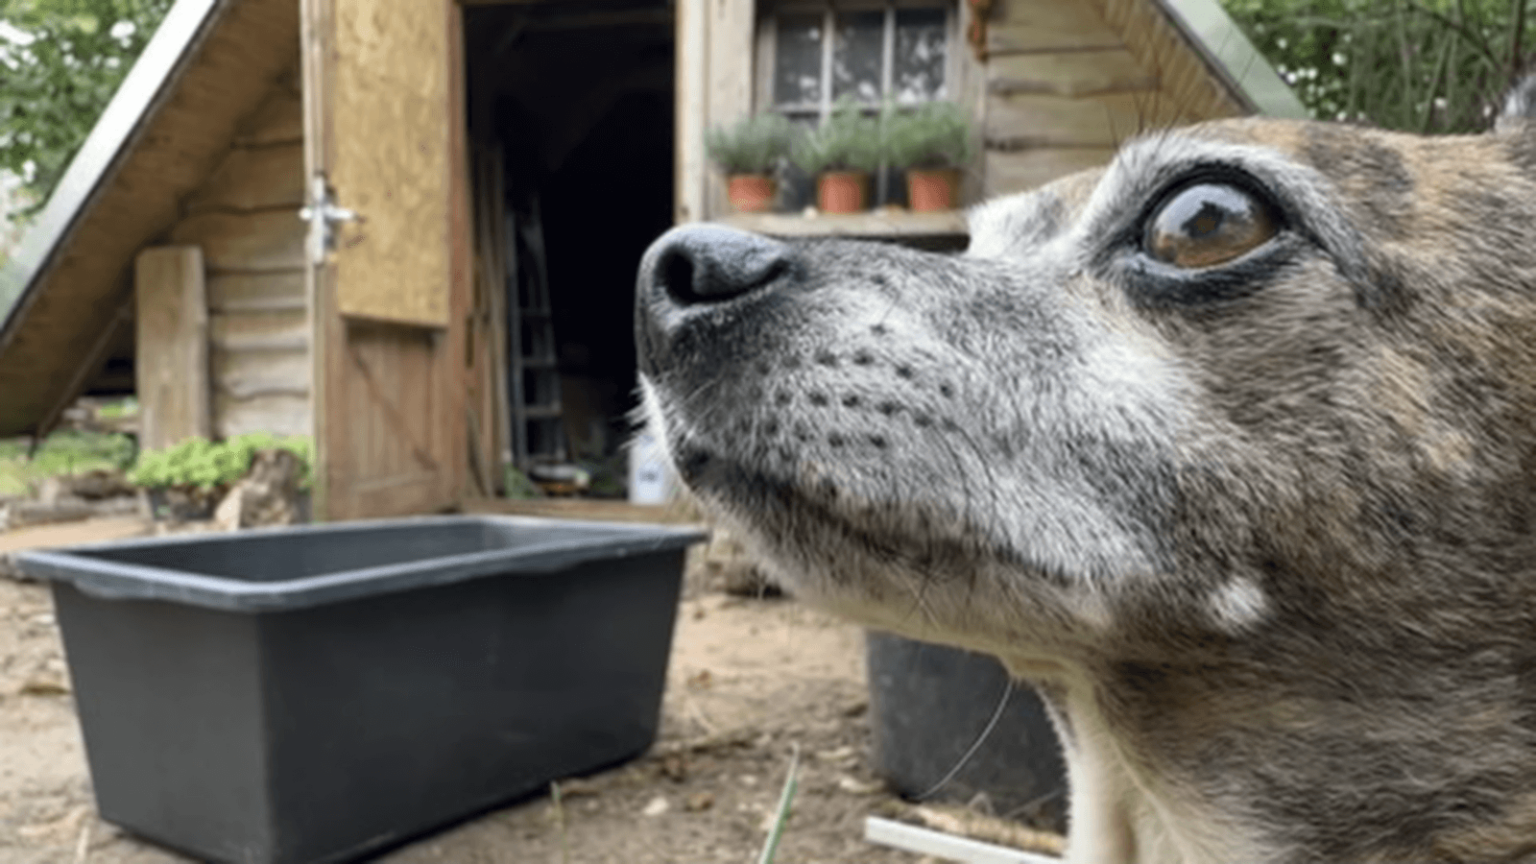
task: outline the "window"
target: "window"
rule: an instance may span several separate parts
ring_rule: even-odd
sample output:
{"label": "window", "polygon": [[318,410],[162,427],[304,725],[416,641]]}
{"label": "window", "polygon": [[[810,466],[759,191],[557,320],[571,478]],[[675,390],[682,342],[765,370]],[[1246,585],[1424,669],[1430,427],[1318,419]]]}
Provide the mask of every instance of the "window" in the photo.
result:
{"label": "window", "polygon": [[[758,50],[758,102],[808,126],[818,124],[840,99],[851,98],[873,112],[889,101],[899,106],[951,98],[953,17],[950,3],[937,0],[832,0],[813,4],[787,2],[774,5],[760,24]],[[904,203],[904,186],[881,171],[875,191],[876,204]],[[791,210],[810,203],[809,180],[793,170],[786,192]]]}
{"label": "window", "polygon": [[848,97],[875,108],[888,98],[900,105],[947,98],[950,14],[946,6],[887,2],[873,4],[840,4],[819,9],[784,6],[771,18],[772,71],[769,98],[773,107],[792,117],[810,120],[823,117],[837,100]]}

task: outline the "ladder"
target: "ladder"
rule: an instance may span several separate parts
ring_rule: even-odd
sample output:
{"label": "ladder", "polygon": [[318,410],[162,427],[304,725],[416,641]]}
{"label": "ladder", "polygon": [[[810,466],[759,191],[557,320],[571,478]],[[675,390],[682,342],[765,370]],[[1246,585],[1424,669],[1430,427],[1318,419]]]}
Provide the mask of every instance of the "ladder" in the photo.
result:
{"label": "ladder", "polygon": [[515,465],[524,470],[535,464],[564,463],[569,458],[564,430],[558,357],[550,299],[539,197],[535,194],[525,198],[526,210],[512,208],[506,224],[508,256],[508,321],[512,427]]}

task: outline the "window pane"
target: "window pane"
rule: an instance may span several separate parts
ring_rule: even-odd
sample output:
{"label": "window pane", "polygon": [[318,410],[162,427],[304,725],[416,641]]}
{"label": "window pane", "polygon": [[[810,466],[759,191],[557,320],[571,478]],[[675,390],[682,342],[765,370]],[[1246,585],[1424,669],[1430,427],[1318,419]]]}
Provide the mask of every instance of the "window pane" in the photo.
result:
{"label": "window pane", "polygon": [[899,103],[910,103],[945,98],[946,15],[943,9],[901,9],[896,12],[896,41],[894,53],[893,86],[895,100]]}
{"label": "window pane", "polygon": [[881,98],[884,17],[883,11],[839,13],[836,19],[836,38],[834,44],[833,71],[833,99],[849,95],[862,102],[878,102]]}
{"label": "window pane", "polygon": [[794,14],[778,16],[774,73],[773,99],[776,104],[820,103],[821,97],[820,75],[822,59],[823,17],[818,14]]}

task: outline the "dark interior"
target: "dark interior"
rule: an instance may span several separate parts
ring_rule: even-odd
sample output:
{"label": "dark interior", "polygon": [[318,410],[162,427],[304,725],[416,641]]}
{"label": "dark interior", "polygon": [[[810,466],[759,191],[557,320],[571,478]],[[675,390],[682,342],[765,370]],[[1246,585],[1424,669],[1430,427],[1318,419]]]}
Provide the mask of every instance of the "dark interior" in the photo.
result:
{"label": "dark interior", "polygon": [[[671,225],[673,189],[673,15],[666,1],[559,3],[478,6],[465,9],[471,135],[476,141],[499,143],[505,152],[507,209],[520,220],[540,223],[544,249],[518,248],[518,263],[529,271],[513,278],[546,278],[553,316],[554,354],[558,359],[565,432],[572,461],[613,462],[628,434],[627,414],[635,403],[635,360],[632,327],[632,298],[636,266],[646,246]],[[539,336],[524,329],[524,344],[536,342]]]}

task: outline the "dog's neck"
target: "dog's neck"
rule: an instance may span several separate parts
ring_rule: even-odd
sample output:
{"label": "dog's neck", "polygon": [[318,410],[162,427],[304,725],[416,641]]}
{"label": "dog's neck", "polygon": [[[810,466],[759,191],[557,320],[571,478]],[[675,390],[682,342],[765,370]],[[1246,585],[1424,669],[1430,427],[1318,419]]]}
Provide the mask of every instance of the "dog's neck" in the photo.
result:
{"label": "dog's neck", "polygon": [[1071,787],[1068,864],[1229,864],[1240,861],[1256,864],[1270,857],[1259,842],[1246,839],[1240,831],[1245,820],[1226,818],[1219,809],[1188,791],[1169,786],[1166,778],[1140,764],[1134,752],[1127,749],[1100,708],[1096,685],[1087,673],[1061,667],[1046,670],[1038,661],[1009,662],[1003,659],[1011,674],[1040,681],[1039,690],[1052,711],[1064,749]]}

